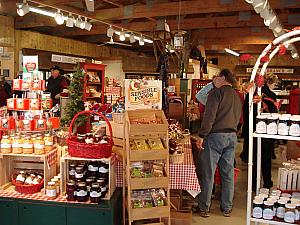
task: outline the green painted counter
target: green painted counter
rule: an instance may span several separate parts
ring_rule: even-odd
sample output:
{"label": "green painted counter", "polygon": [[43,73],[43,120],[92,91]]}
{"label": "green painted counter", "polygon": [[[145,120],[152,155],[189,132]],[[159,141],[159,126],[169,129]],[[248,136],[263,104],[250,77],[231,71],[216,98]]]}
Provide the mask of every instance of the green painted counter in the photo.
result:
{"label": "green painted counter", "polygon": [[121,191],[117,189],[112,197],[110,201],[104,201],[97,205],[93,204],[63,203],[21,199],[9,198],[0,198],[0,225],[73,225],[122,225],[122,202]]}

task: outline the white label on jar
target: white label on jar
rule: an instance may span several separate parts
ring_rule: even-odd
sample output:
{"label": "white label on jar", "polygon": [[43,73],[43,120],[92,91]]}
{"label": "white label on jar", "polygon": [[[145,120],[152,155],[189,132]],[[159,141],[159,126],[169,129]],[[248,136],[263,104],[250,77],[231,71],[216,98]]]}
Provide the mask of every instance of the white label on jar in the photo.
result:
{"label": "white label on jar", "polygon": [[271,134],[277,134],[277,124],[274,122],[273,122],[267,125],[267,134],[273,135]]}
{"label": "white label on jar", "polygon": [[96,198],[101,197],[101,192],[93,191],[91,192],[90,193],[90,197],[93,197],[95,198],[98,197]]}
{"label": "white label on jar", "polygon": [[16,179],[16,181],[24,182],[26,178],[21,175],[18,175]]}
{"label": "white label on jar", "polygon": [[253,210],[253,217],[256,218],[262,218],[263,211],[261,207],[254,207]]}
{"label": "white label on jar", "polygon": [[56,189],[50,190],[47,189],[46,192],[46,196],[51,197],[56,197],[57,195],[57,190]]}
{"label": "white label on jar", "polygon": [[33,148],[33,144],[25,143],[23,144],[23,148],[27,149],[28,148]]}
{"label": "white label on jar", "polygon": [[295,213],[295,220],[298,221],[300,220],[300,210],[299,212],[296,208]]}
{"label": "white label on jar", "polygon": [[276,212],[276,216],[279,218],[283,219],[285,214],[285,207],[278,207]]}
{"label": "white label on jar", "polygon": [[79,174],[75,172],[75,178],[83,178],[84,174],[83,173]]}
{"label": "white label on jar", "polygon": [[86,139],[85,140],[86,144],[93,144],[93,138],[88,138]]}
{"label": "white label on jar", "polygon": [[81,190],[76,193],[78,195],[76,196],[82,197],[87,196],[87,191]]}
{"label": "white label on jar", "polygon": [[35,145],[34,143],[34,148],[37,149],[44,149],[44,145],[42,144],[36,143]]}
{"label": "white label on jar", "polygon": [[257,123],[256,126],[256,132],[258,133],[262,133],[260,134],[266,133],[267,127],[265,122],[263,121],[261,121]]}
{"label": "white label on jar", "polygon": [[284,217],[284,221],[288,223],[294,223],[295,219],[295,213],[290,211],[289,211],[285,213]]}
{"label": "white label on jar", "polygon": [[53,141],[51,141],[45,140],[45,145],[50,146],[54,145],[53,144]]}
{"label": "white label on jar", "polygon": [[269,208],[265,209],[263,211],[263,219],[265,219],[269,220],[273,219],[273,210]]}
{"label": "white label on jar", "polygon": [[1,143],[1,148],[6,149],[11,148],[11,144],[5,143]]}
{"label": "white label on jar", "polygon": [[288,123],[279,123],[278,126],[278,134],[281,135],[288,135],[289,128],[287,124]]}
{"label": "white label on jar", "polygon": [[12,144],[12,148],[22,148],[22,144],[17,142],[15,142]]}
{"label": "white label on jar", "polygon": [[99,173],[108,173],[109,170],[104,167],[100,167],[99,169]]}
{"label": "white label on jar", "polygon": [[74,171],[76,170],[70,170],[69,173],[69,175],[74,176],[76,172]]}
{"label": "white label on jar", "polygon": [[92,172],[98,171],[98,167],[94,167],[93,165],[89,165],[88,168],[89,171],[94,171]]}
{"label": "white label on jar", "polygon": [[101,187],[101,192],[105,192],[107,190],[106,185],[105,187]]}
{"label": "white label on jar", "polygon": [[294,136],[300,136],[300,128],[299,124],[292,124],[290,127],[289,131],[289,135]]}

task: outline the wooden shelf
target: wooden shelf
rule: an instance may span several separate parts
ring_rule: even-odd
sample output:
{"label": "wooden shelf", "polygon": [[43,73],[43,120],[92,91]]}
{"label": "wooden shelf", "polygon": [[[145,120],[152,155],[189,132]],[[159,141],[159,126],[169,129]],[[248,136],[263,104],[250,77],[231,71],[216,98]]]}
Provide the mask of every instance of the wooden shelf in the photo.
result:
{"label": "wooden shelf", "polygon": [[61,161],[68,160],[83,161],[102,161],[109,162],[112,157],[106,158],[99,158],[101,159],[97,158],[83,158],[73,157],[67,154],[61,157]]}
{"label": "wooden shelf", "polygon": [[291,223],[281,222],[280,221],[268,220],[260,219],[252,218],[250,219],[252,222],[256,222],[266,224],[282,225],[292,225]]}
{"label": "wooden shelf", "polygon": [[140,220],[158,218],[169,217],[170,215],[170,207],[168,206],[162,206],[160,207],[143,208],[135,209],[131,209],[132,215],[132,219],[135,220]]}
{"label": "wooden shelf", "polygon": [[130,179],[131,187],[132,190],[147,189],[157,188],[161,188],[168,187],[169,179],[168,177],[152,177],[150,178],[132,178]]}
{"label": "wooden shelf", "polygon": [[138,161],[155,160],[166,159],[169,157],[169,153],[166,148],[163,150],[131,150],[130,153],[130,161]]}
{"label": "wooden shelf", "polygon": [[300,141],[300,137],[289,136],[273,135],[263,134],[259,134],[255,132],[254,134],[253,132],[253,137],[258,137],[262,138],[275,139],[287,140],[291,140]]}

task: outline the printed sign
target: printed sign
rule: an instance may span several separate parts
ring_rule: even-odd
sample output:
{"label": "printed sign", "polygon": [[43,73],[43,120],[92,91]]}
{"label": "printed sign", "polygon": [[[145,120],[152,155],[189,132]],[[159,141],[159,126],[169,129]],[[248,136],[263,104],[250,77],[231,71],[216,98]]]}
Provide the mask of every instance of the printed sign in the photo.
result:
{"label": "printed sign", "polygon": [[35,56],[23,56],[23,72],[26,73],[37,73],[38,71],[38,57],[37,55]]}
{"label": "printed sign", "polygon": [[158,80],[149,80],[129,79],[125,79],[125,85],[124,83],[125,91],[125,106],[126,110],[143,109],[161,109],[162,107],[162,82]]}
{"label": "printed sign", "polygon": [[79,62],[84,62],[87,60],[84,58],[74,57],[70,56],[66,56],[62,55],[52,54],[51,61],[54,62],[64,63],[73,64],[77,64]]}
{"label": "printed sign", "polygon": [[[294,73],[294,69],[286,68],[267,68],[266,71],[266,73],[275,73],[288,74],[292,74]],[[246,73],[252,73],[253,69],[254,68],[246,68]],[[262,69],[258,69],[258,72],[262,71],[260,70]]]}

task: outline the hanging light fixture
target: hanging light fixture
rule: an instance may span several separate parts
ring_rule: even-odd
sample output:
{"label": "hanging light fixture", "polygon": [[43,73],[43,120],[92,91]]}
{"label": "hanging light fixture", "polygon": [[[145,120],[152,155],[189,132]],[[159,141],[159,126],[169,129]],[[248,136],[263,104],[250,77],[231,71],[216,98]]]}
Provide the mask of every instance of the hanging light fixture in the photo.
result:
{"label": "hanging light fixture", "polygon": [[136,42],[136,40],[133,33],[131,33],[129,37],[129,40],[131,44]]}
{"label": "hanging light fixture", "polygon": [[29,6],[27,2],[25,1],[27,0],[24,0],[23,3],[16,3],[17,9],[17,13],[19,16],[23,16],[27,14],[30,10],[29,11]]}
{"label": "hanging light fixture", "polygon": [[82,22],[83,22],[80,15],[79,17],[78,15],[78,17],[75,22],[75,27],[80,28],[82,27],[80,27]]}
{"label": "hanging light fixture", "polygon": [[179,5],[178,22],[178,29],[174,36],[174,46],[175,50],[182,50],[184,45],[184,36],[183,36],[185,32],[184,31],[180,31],[181,15],[181,0],[179,0]]}
{"label": "hanging light fixture", "polygon": [[90,31],[92,27],[92,23],[91,23],[87,21],[86,21],[85,25],[85,29],[89,31]]}
{"label": "hanging light fixture", "polygon": [[142,35],[139,39],[139,45],[142,46],[145,44],[143,36]]}
{"label": "hanging light fixture", "polygon": [[261,12],[266,8],[268,1],[266,0],[253,0],[253,3],[252,4],[256,13],[260,13]]}
{"label": "hanging light fixture", "polygon": [[107,30],[107,35],[108,37],[112,37],[115,31],[114,30],[111,25],[110,25],[108,29]]}
{"label": "hanging light fixture", "polygon": [[121,41],[125,41],[126,38],[124,30],[122,28],[122,30],[119,35],[119,40]]}
{"label": "hanging light fixture", "polygon": [[62,25],[64,22],[64,18],[61,12],[60,11],[59,9],[55,14],[54,17],[55,20],[58,25]]}
{"label": "hanging light fixture", "polygon": [[66,24],[67,27],[72,27],[70,28],[74,27],[74,20],[75,20],[71,13],[69,13],[69,15],[67,19]]}

